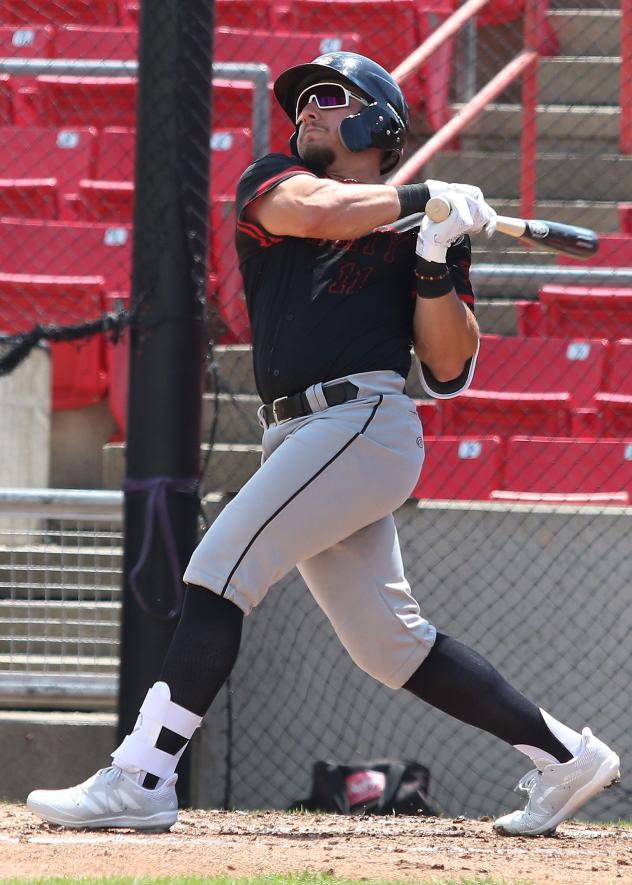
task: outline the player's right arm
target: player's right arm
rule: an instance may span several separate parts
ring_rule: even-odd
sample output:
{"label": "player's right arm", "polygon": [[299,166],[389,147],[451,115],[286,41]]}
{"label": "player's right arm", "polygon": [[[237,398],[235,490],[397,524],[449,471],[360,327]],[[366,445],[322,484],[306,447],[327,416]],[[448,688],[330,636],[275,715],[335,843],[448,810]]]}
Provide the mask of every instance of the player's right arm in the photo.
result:
{"label": "player's right arm", "polygon": [[305,174],[298,174],[284,181],[249,206],[246,215],[249,220],[257,222],[273,235],[335,240],[340,239],[354,239],[367,235],[377,227],[392,223],[399,218],[401,209],[396,189],[392,186],[348,183],[318,178],[306,170]]}
{"label": "player's right arm", "polygon": [[[272,237],[288,236],[321,239],[355,239],[368,234],[377,227],[390,224],[402,216],[404,204],[409,212],[423,211],[431,190],[421,183],[396,187],[382,184],[363,184],[338,181],[319,177],[306,167],[299,158],[276,154],[270,154],[258,160],[244,172],[237,189],[237,204],[239,221]],[[434,188],[449,187],[441,182],[430,182]]]}

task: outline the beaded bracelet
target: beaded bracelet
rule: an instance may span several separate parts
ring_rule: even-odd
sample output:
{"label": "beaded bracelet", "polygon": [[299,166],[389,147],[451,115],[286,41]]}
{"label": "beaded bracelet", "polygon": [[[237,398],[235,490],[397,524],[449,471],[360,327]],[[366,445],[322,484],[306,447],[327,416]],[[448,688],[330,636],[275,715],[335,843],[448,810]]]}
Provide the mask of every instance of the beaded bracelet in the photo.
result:
{"label": "beaded bracelet", "polygon": [[[434,262],[430,262],[418,256],[415,276],[418,281],[417,286],[417,296],[423,299],[432,299],[442,297],[452,291],[453,287],[453,283],[446,264]],[[419,272],[421,271],[435,270],[440,272],[431,274]]]}

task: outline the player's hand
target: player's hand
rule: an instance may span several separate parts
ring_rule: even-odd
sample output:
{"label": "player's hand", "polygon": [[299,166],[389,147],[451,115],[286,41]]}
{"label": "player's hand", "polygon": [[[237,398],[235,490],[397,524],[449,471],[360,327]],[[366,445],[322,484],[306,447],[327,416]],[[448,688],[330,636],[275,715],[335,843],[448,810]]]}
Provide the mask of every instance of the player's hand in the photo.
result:
{"label": "player's hand", "polygon": [[441,196],[451,200],[452,196],[457,194],[462,196],[467,200],[474,223],[476,227],[471,229],[470,233],[478,233],[484,229],[489,238],[495,232],[496,222],[496,211],[486,203],[481,189],[473,185],[458,183],[447,183],[436,180],[427,180],[426,183],[431,197]]}
{"label": "player's hand", "polygon": [[454,192],[449,194],[444,193],[440,196],[446,196],[452,205],[452,209],[447,219],[441,222],[432,222],[426,215],[422,220],[421,226],[416,245],[416,252],[420,257],[433,262],[445,263],[447,249],[461,237],[467,233],[480,231],[484,226],[484,216],[479,207],[478,201]]}

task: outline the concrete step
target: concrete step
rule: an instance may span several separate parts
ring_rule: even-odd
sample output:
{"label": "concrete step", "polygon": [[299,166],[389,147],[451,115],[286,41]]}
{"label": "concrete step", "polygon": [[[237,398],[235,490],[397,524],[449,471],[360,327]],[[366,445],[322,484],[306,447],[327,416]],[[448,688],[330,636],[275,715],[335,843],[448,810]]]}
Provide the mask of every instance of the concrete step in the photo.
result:
{"label": "concrete step", "polygon": [[[214,445],[209,466],[204,478],[203,486],[207,491],[231,494],[235,494],[259,468],[261,457],[261,446],[250,444],[227,444],[219,442]],[[106,445],[103,450],[103,487],[111,489],[121,488],[125,469],[125,445],[116,443]],[[208,446],[204,444],[201,448],[201,458],[203,459],[208,451]]]}
{"label": "concrete step", "polygon": [[[546,153],[537,158],[538,196],[539,200],[569,200],[607,202],[628,200],[632,189],[632,157],[615,154],[595,155],[588,161],[586,156],[561,153]],[[444,152],[438,155],[425,166],[424,177],[442,180],[475,182],[488,194],[500,200],[517,197],[519,193],[520,159],[517,152],[509,151],[488,152],[463,150],[459,152]]]}
{"label": "concrete step", "polygon": [[600,9],[554,9],[549,11],[548,20],[558,37],[562,54],[575,56],[588,55],[617,56],[620,52],[620,34],[621,14],[619,9],[598,8]]}
{"label": "concrete step", "polygon": [[[213,423],[216,417],[215,440],[224,443],[258,443],[261,436],[261,427],[257,418],[257,410],[262,402],[254,390],[254,379],[251,372],[250,382],[253,392],[245,394],[241,393],[232,394],[222,393],[217,396],[211,393],[204,394],[203,403],[203,412],[202,439],[208,441]],[[249,366],[249,353],[248,358],[244,360],[244,379]]]}
{"label": "concrete step", "polygon": [[116,713],[24,711],[8,711],[0,712],[0,751],[3,761],[3,774],[0,795],[3,801],[24,802],[25,796],[33,789],[60,789],[79,782],[94,774],[96,770],[109,764],[109,754],[116,744]]}
{"label": "concrete step", "polygon": [[561,101],[568,104],[593,105],[617,105],[619,101],[619,83],[621,60],[618,56],[609,57],[589,56],[582,57],[568,56],[559,56],[555,58],[544,58],[540,60],[538,68],[538,101],[543,104],[555,104]]}
{"label": "concrete step", "polygon": [[[616,152],[619,138],[620,122],[620,110],[618,106],[556,104],[547,105],[541,104],[536,105],[538,135],[538,149],[543,150],[563,143],[565,149],[585,150],[593,154],[597,152]],[[492,103],[464,131],[461,141],[462,147],[467,150],[498,149],[502,140],[518,144],[522,134],[523,116],[521,105],[514,103]],[[459,111],[464,105],[455,103],[454,110]]]}

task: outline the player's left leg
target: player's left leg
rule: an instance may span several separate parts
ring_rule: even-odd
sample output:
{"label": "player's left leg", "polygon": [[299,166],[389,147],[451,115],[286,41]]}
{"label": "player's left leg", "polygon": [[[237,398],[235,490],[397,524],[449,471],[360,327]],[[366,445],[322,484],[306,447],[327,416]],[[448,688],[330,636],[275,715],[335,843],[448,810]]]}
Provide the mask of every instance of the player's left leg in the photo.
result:
{"label": "player's left leg", "polygon": [[617,755],[586,728],[581,735],[541,710],[507,682],[485,658],[463,644],[439,633],[422,617],[405,579],[394,521],[387,517],[356,533],[342,543],[298,565],[317,603],[329,617],[339,638],[357,664],[376,679],[393,688],[404,687],[418,697],[458,719],[494,734],[530,757],[537,768],[520,782],[531,796],[525,809],[496,820],[497,831],[510,834],[535,835],[550,831],[618,777],[619,761]]}
{"label": "player's left leg", "polygon": [[553,832],[559,823],[573,814],[591,798],[619,778],[619,757],[586,727],[581,734],[565,725],[535,705],[505,680],[489,661],[463,643],[439,633],[433,648],[425,660],[403,686],[418,697],[458,719],[493,734],[528,755],[536,767],[521,779],[519,787],[530,795],[525,809],[502,816],[495,823],[495,830],[506,835],[537,835]]}

